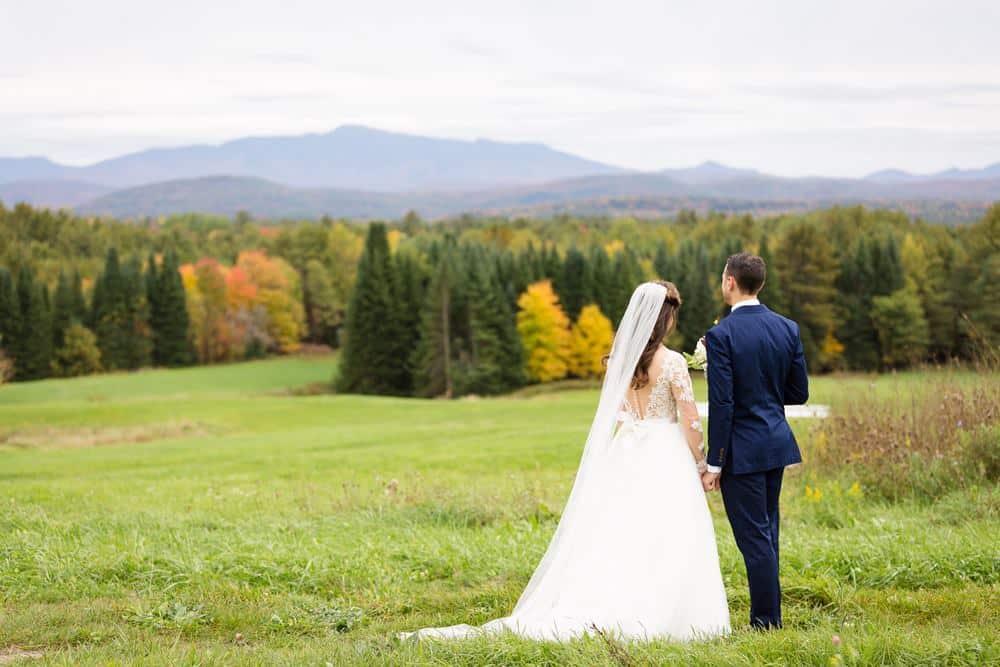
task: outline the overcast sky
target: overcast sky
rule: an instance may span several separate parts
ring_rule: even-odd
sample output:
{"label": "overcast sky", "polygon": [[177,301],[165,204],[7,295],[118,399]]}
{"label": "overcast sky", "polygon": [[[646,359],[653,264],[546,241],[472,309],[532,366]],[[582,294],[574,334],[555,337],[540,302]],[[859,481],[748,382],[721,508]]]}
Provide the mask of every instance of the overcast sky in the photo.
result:
{"label": "overcast sky", "polygon": [[219,142],[246,135],[319,133],[347,123],[433,136],[538,142],[610,164],[645,169],[690,165],[710,159],[785,175],[817,174],[855,176],[888,166],[928,172],[953,166],[976,167],[1000,161],[1000,1],[851,0],[583,1],[522,0],[441,2],[436,0],[295,1],[0,0],[0,156],[44,155],[64,163],[82,164],[147,147]]}

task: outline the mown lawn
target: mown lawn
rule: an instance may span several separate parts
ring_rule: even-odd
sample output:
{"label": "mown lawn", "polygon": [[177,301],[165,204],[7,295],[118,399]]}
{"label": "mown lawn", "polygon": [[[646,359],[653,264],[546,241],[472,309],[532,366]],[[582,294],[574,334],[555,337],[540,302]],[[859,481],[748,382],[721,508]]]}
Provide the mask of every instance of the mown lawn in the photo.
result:
{"label": "mown lawn", "polygon": [[[559,645],[504,639],[401,645],[393,633],[428,625],[483,621],[508,613],[544,549],[571,482],[596,396],[592,390],[452,402],[305,394],[288,390],[329,380],[336,362],[329,358],[294,358],[225,366],[43,382],[0,387],[0,664],[20,652],[40,652],[29,664],[741,664],[985,664],[1000,661],[1000,495],[994,487],[956,493],[939,502],[890,505],[874,500],[833,472],[803,467],[788,473],[783,500],[782,568],[786,605],[786,629],[763,635],[741,629],[728,639],[706,643],[610,645],[598,638]],[[925,373],[894,377],[837,377],[814,380],[813,397],[819,403],[866,391],[876,400],[890,400],[902,383],[922,383]],[[743,569],[717,496],[711,498],[734,624],[744,624],[748,606]],[[809,422],[797,422],[808,451]],[[967,374],[967,382],[996,381]]]}

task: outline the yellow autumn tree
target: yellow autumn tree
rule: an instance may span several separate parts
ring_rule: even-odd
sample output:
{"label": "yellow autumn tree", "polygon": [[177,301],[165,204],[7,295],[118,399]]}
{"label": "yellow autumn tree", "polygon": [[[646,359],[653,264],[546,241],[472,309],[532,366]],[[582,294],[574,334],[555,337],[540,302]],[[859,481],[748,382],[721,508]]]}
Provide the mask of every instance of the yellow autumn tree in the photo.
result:
{"label": "yellow autumn tree", "polygon": [[582,307],[576,323],[571,328],[568,365],[570,374],[583,378],[600,377],[603,371],[602,357],[610,351],[614,335],[611,321],[602,313],[596,303]]}
{"label": "yellow autumn tree", "polygon": [[542,383],[563,378],[568,374],[569,342],[569,323],[549,280],[543,280],[530,285],[518,300],[517,328],[525,352],[527,376]]}

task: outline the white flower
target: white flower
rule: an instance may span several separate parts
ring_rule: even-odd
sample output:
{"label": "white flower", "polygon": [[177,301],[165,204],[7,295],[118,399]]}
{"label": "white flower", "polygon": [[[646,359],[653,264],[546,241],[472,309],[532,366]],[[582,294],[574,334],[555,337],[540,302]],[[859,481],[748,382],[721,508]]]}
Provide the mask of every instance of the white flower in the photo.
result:
{"label": "white flower", "polygon": [[703,340],[699,340],[696,346],[693,357],[703,368],[707,366],[707,351],[705,346]]}
{"label": "white flower", "polygon": [[707,369],[707,351],[702,340],[699,340],[694,351],[694,354],[684,354],[688,364],[688,368],[694,370],[701,370],[703,371]]}

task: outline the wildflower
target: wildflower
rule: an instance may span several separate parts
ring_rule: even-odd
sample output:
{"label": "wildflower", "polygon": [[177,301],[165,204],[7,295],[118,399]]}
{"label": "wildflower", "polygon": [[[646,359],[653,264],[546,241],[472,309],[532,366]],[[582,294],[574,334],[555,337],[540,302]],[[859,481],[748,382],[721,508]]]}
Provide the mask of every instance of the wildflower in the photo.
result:
{"label": "wildflower", "polygon": [[831,641],[834,647],[838,647],[840,646],[842,642],[840,637],[837,633],[831,636]]}

